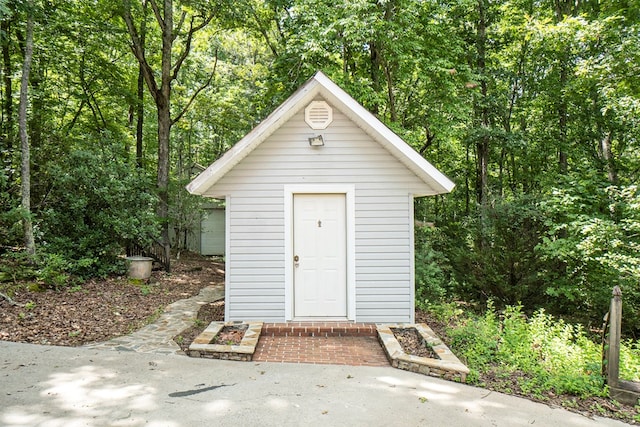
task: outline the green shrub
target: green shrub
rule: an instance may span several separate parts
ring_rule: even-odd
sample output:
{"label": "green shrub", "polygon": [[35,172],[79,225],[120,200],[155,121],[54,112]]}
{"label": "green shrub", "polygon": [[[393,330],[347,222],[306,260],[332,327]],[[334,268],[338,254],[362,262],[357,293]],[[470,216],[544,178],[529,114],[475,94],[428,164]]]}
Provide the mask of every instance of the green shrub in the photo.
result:
{"label": "green shrub", "polygon": [[620,357],[620,378],[630,381],[640,382],[640,341],[625,340],[621,342]]}
{"label": "green shrub", "polygon": [[[541,309],[528,318],[522,311],[522,306],[508,306],[499,315],[490,303],[483,317],[473,315],[463,318],[447,332],[451,340],[450,344],[453,351],[460,356],[471,370],[470,382],[481,382],[483,374],[491,373],[498,376],[517,376],[522,391],[543,398],[551,391],[556,394],[569,394],[583,397],[604,395],[606,391],[600,369],[601,357],[601,346],[590,340],[581,327],[570,325],[547,314]],[[637,344],[625,343],[624,357],[632,365],[638,366]],[[632,368],[624,373],[632,377],[637,374],[637,368]]]}
{"label": "green shrub", "polygon": [[416,254],[415,269],[415,280],[416,292],[415,297],[419,307],[425,307],[433,303],[438,303],[442,302],[446,294],[445,289],[443,285],[444,281],[444,276],[442,271],[439,266],[435,261],[436,253],[432,250],[425,250]]}
{"label": "green shrub", "polygon": [[471,383],[479,381],[480,375],[484,371],[495,362],[498,350],[498,341],[500,336],[499,323],[496,313],[491,304],[483,317],[472,316],[462,319],[451,329],[447,332],[451,340],[450,345],[461,358],[471,371],[467,380]]}
{"label": "green shrub", "polygon": [[9,170],[0,163],[0,250],[4,246],[13,246],[22,244],[23,238],[23,232],[21,224],[22,213],[20,207],[19,194],[16,187],[10,183],[8,175]]}
{"label": "green shrub", "polygon": [[19,281],[35,279],[37,275],[36,266],[33,259],[26,251],[16,250],[11,250],[4,253],[0,257],[0,283],[14,283]]}
{"label": "green shrub", "polygon": [[583,319],[588,319],[597,324],[608,309],[612,288],[617,285],[622,289],[627,320],[623,325],[623,332],[635,336],[640,328],[640,293],[637,285],[640,272],[640,189],[637,185],[621,186],[611,186],[610,183],[586,178],[583,173],[566,176],[564,184],[553,190],[541,200],[541,207],[545,212],[547,231],[536,250],[543,261],[539,274],[546,284],[545,293],[552,297],[550,306],[558,313],[580,313]]}
{"label": "green shrub", "polygon": [[141,172],[128,164],[115,161],[108,156],[82,151],[71,152],[62,162],[51,165],[50,175],[56,177],[45,205],[39,213],[40,244],[38,250],[44,254],[43,260],[53,265],[43,267],[41,273],[45,279],[59,287],[65,276],[94,277],[124,271],[124,261],[118,257],[122,252],[124,240],[130,239],[145,242],[157,233],[157,223],[154,212],[155,204],[152,181]]}
{"label": "green shrub", "polygon": [[0,241],[0,245],[15,245],[15,246],[23,244],[23,230],[22,226],[23,210],[14,205],[10,205],[8,196],[4,198],[0,193]]}
{"label": "green shrub", "polygon": [[415,299],[418,307],[425,309],[431,305],[443,303],[447,294],[447,276],[444,269],[448,263],[442,254],[434,249],[431,241],[438,232],[436,230],[426,227],[418,227],[415,233],[416,248],[415,253]]}
{"label": "green shrub", "polygon": [[484,303],[491,298],[500,307],[522,303],[529,307],[538,307],[543,305],[547,296],[541,291],[542,284],[538,276],[540,260],[535,250],[544,231],[544,225],[541,212],[535,199],[526,195],[512,200],[500,200],[487,207],[475,217],[467,217],[458,222],[450,221],[441,227],[441,235],[433,241],[434,248],[442,253],[448,264],[455,286],[452,290],[456,297],[471,303]]}
{"label": "green shrub", "polygon": [[73,266],[71,262],[67,261],[64,257],[57,254],[44,254],[40,256],[39,263],[40,267],[37,272],[37,278],[47,286],[57,289],[66,286],[70,281],[71,276],[69,272],[71,271]]}
{"label": "green shrub", "polygon": [[460,317],[464,313],[457,303],[449,301],[436,304],[428,304],[427,310],[439,321],[445,324],[456,324]]}
{"label": "green shrub", "polygon": [[[637,281],[640,276],[640,185],[612,185],[600,176],[598,170],[578,170],[558,178],[553,187],[537,195],[520,194],[498,199],[464,216],[450,216],[443,220],[435,231],[427,233],[416,228],[416,294],[419,307],[427,295],[433,301],[445,291],[445,297],[460,299],[473,304],[483,304],[491,298],[499,308],[521,304],[528,313],[542,307],[548,312],[587,325],[600,325],[603,314],[608,310],[612,287],[617,285],[622,289],[626,320],[623,324],[623,335],[631,337],[640,337],[640,288]],[[415,214],[425,216],[430,214],[422,203]]]}

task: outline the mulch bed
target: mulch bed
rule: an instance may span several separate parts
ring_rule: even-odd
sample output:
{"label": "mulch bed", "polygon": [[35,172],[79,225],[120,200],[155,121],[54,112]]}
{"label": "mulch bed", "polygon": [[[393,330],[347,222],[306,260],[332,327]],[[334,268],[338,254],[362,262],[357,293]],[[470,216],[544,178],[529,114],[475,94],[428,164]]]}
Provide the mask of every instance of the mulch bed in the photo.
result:
{"label": "mulch bed", "polygon": [[0,299],[0,340],[41,344],[72,346],[104,341],[130,333],[153,321],[170,303],[196,295],[207,285],[224,283],[224,265],[209,258],[184,253],[180,260],[173,260],[172,272],[154,271],[148,281],[134,281],[124,277],[111,277],[104,279],[93,279],[79,286],[64,288],[57,291],[50,289],[41,292],[29,290],[29,283],[0,283],[0,292],[9,293],[6,289],[10,288],[12,299],[19,305],[13,305],[4,299]]}
{"label": "mulch bed", "polygon": [[229,326],[224,326],[218,333],[214,338],[213,342],[214,344],[229,345],[240,345],[241,342],[247,329],[247,325]]}
{"label": "mulch bed", "polygon": [[426,344],[418,332],[415,328],[390,328],[405,354],[434,359],[440,359],[430,346]]}

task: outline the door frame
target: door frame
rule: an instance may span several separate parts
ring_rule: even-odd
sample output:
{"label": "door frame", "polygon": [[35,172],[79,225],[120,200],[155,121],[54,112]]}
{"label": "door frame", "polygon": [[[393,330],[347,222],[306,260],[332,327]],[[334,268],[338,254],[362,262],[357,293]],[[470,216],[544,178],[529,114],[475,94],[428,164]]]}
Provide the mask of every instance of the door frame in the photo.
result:
{"label": "door frame", "polygon": [[284,186],[284,224],[285,288],[285,321],[291,321],[294,317],[294,306],[295,302],[294,295],[293,236],[294,227],[293,220],[293,200],[295,194],[345,194],[346,226],[346,272],[347,304],[347,320],[356,321],[356,316],[355,245],[355,185],[349,184],[293,184]]}

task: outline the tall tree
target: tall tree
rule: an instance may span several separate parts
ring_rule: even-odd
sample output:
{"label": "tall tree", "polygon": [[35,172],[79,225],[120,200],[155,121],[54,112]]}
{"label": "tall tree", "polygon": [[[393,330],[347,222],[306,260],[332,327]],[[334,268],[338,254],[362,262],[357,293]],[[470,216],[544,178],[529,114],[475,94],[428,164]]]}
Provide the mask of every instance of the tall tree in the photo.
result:
{"label": "tall tree", "polygon": [[[144,120],[144,87],[145,81],[144,74],[144,70],[141,64],[138,65],[137,87],[135,108],[136,136],[136,163],[139,168],[143,167],[143,142]],[[146,20],[148,8],[148,1],[144,0],[142,6],[143,12],[140,27],[140,40],[141,48],[144,54],[146,42]]]}
{"label": "tall tree", "polygon": [[13,16],[2,13],[2,18],[0,22],[0,42],[1,46],[3,67],[2,66],[4,96],[2,110],[2,133],[1,137],[3,142],[0,157],[3,166],[10,160],[6,157],[10,154],[13,149],[14,133],[13,91],[13,76],[11,48],[11,35]]}
{"label": "tall tree", "polygon": [[[558,161],[559,169],[562,174],[566,174],[568,170],[568,156],[567,152],[568,134],[568,102],[565,93],[569,77],[570,67],[568,55],[566,51],[562,51],[559,60],[559,78],[560,96],[557,102],[559,141]],[[554,0],[556,24],[561,22],[574,11],[574,2],[567,0]]]}
{"label": "tall tree", "polygon": [[[159,199],[157,213],[162,223],[162,242],[168,256],[170,251],[169,228],[169,196],[170,142],[171,128],[185,113],[197,95],[211,83],[215,70],[210,75],[207,81],[194,91],[188,102],[176,116],[172,118],[171,105],[172,83],[177,79],[181,69],[190,53],[195,34],[206,27],[215,16],[215,12],[204,6],[193,8],[185,6],[180,8],[178,23],[174,22],[174,2],[170,0],[157,1],[149,0],[155,18],[159,29],[161,42],[159,70],[149,58],[145,49],[145,42],[141,35],[145,33],[143,23],[136,23],[132,14],[132,5],[130,0],[123,0],[121,15],[126,25],[130,38],[130,48],[140,65],[145,82],[157,109],[158,132],[158,151],[157,184]],[[177,60],[173,61],[174,49],[179,49]],[[187,29],[182,28],[186,25]]]}
{"label": "tall tree", "polygon": [[489,140],[490,136],[488,130],[491,125],[489,118],[488,89],[487,54],[487,28],[488,24],[487,9],[487,4],[486,0],[477,0],[476,44],[476,61],[475,66],[480,79],[480,86],[481,90],[479,99],[476,106],[476,122],[479,129],[486,130],[480,134],[476,143],[476,159],[477,163],[476,184],[477,203],[482,209],[482,214],[484,214],[488,202],[489,184],[488,180],[489,174]]}
{"label": "tall tree", "polygon": [[24,242],[28,253],[34,256],[35,252],[35,246],[33,230],[33,225],[31,217],[31,183],[30,160],[30,151],[27,124],[28,88],[33,52],[34,14],[33,6],[33,1],[28,1],[26,5],[27,18],[25,42],[25,52],[22,72],[20,92],[19,111],[19,132],[21,143],[21,152],[22,156],[21,167],[21,181],[23,217]]}

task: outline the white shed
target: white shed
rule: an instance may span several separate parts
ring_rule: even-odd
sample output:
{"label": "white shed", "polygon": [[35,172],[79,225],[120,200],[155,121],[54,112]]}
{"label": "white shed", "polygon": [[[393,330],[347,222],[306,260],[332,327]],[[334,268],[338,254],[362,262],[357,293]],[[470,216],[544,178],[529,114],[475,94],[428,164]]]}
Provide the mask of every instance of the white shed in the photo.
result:
{"label": "white shed", "polygon": [[191,193],[225,200],[226,208],[226,313],[225,320],[259,320],[271,322],[298,320],[346,320],[362,322],[414,322],[414,236],[413,198],[448,193],[455,187],[452,182],[322,73],[318,72],[269,116],[233,147],[192,181],[187,188]]}

